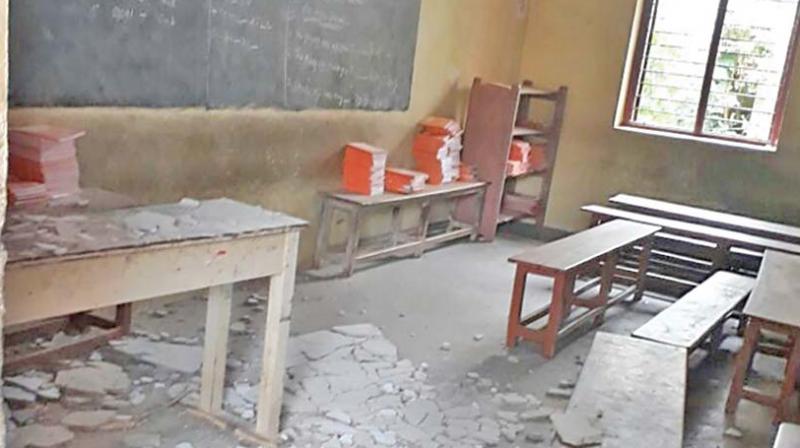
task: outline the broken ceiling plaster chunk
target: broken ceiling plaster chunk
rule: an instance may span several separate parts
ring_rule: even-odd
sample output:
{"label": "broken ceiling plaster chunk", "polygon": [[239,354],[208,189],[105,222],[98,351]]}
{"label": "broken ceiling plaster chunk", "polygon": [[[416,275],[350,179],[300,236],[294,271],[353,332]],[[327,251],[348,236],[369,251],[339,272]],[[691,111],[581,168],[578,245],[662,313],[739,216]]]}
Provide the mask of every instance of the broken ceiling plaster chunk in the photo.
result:
{"label": "broken ceiling plaster chunk", "polygon": [[48,448],[61,446],[69,442],[74,439],[74,434],[66,428],[62,426],[49,426],[35,424],[16,429],[12,444],[15,448]]}
{"label": "broken ceiling plaster chunk", "polygon": [[591,417],[583,413],[573,411],[569,411],[565,413],[558,413],[551,415],[551,420],[558,436],[561,441],[566,444],[573,447],[584,447],[600,445],[603,440],[603,433],[596,418]]}
{"label": "broken ceiling plaster chunk", "polygon": [[743,437],[743,434],[741,430],[735,427],[729,427],[724,431],[723,435],[730,438],[739,439]]}
{"label": "broken ceiling plaster chunk", "polygon": [[125,436],[123,442],[125,448],[159,448],[161,445],[161,435],[154,433],[133,433]]}
{"label": "broken ceiling plaster chunk", "polygon": [[3,386],[3,398],[9,402],[26,403],[32,403],[37,399],[35,394],[16,386]]}
{"label": "broken ceiling plaster chunk", "polygon": [[90,431],[95,430],[104,425],[110,422],[115,418],[116,414],[114,411],[106,410],[100,410],[98,411],[76,411],[65,416],[62,420],[62,424],[71,429],[85,431]]}
{"label": "broken ceiling plaster chunk", "polygon": [[572,389],[552,388],[548,390],[547,389],[546,394],[548,397],[562,399],[569,399],[572,394]]}
{"label": "broken ceiling plaster chunk", "polygon": [[158,342],[154,342],[145,338],[134,338],[127,339],[125,344],[114,347],[116,350],[137,358],[142,361],[157,365],[172,370],[183,373],[192,374],[198,371],[202,364],[202,347],[196,346]]}
{"label": "broken ceiling plaster chunk", "polygon": [[123,394],[127,392],[131,386],[131,382],[128,376],[119,366],[103,362],[92,362],[90,365],[67,370],[63,370],[58,373],[55,380],[56,385],[60,386],[71,392],[100,395],[107,393]]}

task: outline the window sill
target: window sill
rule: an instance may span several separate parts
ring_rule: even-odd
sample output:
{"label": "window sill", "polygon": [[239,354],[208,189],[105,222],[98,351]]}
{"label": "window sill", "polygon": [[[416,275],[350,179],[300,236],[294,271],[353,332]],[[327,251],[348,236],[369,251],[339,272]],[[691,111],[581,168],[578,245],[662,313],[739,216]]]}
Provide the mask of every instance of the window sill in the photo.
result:
{"label": "window sill", "polygon": [[767,144],[747,143],[709,137],[703,137],[672,132],[649,129],[626,125],[615,125],[613,129],[621,131],[639,134],[692,142],[700,143],[725,149],[729,149],[762,152],[776,152],[777,148],[775,146]]}

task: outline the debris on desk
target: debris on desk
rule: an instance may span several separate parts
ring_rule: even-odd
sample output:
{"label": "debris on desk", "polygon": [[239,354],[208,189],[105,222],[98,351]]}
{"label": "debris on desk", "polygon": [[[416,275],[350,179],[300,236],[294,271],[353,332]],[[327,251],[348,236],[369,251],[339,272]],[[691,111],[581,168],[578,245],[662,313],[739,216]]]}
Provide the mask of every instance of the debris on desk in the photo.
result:
{"label": "debris on desk", "polygon": [[582,447],[597,446],[601,444],[603,440],[603,432],[599,425],[598,418],[574,411],[569,411],[565,413],[553,414],[551,419],[560,440],[569,446],[574,447]]}

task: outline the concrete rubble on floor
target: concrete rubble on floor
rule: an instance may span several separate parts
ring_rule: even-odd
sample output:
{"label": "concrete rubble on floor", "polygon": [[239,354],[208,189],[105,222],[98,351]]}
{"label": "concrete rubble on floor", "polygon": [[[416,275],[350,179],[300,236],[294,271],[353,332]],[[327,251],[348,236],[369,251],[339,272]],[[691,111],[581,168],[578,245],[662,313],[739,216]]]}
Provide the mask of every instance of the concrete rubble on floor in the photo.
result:
{"label": "concrete rubble on floor", "polygon": [[[442,447],[535,445],[553,439],[553,432],[547,417],[554,411],[544,407],[536,396],[507,390],[499,393],[500,385],[472,371],[458,382],[435,387],[427,381],[427,364],[414,365],[410,360],[401,358],[395,345],[370,323],[337,327],[291,338],[287,358],[287,375],[282,424],[282,446],[295,448],[314,447]],[[156,406],[167,406],[176,401],[186,405],[194,405],[198,398],[201,349],[200,345],[178,344],[168,338],[156,341],[141,332],[116,342],[106,351],[119,363],[114,363],[95,352],[87,361],[63,361],[55,372],[32,370],[6,378],[6,386],[18,395],[11,403],[12,448],[60,446],[86,432],[109,432],[126,428],[117,438],[119,445],[131,448],[162,447],[161,435],[145,432],[134,432],[137,414]],[[243,379],[230,374],[224,396],[224,409],[244,421],[255,422],[258,387]],[[53,400],[37,393],[52,388],[64,397]],[[128,374],[133,366],[151,365],[146,374]],[[62,410],[59,418],[51,416],[51,404]]]}

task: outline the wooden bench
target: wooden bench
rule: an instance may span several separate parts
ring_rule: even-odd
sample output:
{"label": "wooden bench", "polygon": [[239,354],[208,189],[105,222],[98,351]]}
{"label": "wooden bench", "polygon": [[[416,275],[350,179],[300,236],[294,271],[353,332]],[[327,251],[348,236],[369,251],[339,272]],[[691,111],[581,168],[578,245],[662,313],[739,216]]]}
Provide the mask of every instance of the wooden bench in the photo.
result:
{"label": "wooden bench", "polygon": [[[652,238],[659,227],[617,220],[536,248],[514,257],[508,261],[516,264],[516,273],[507,329],[507,347],[514,347],[520,338],[541,344],[544,356],[549,358],[554,355],[558,338],[574,330],[581,324],[591,319],[597,324],[601,323],[607,308],[631,296],[636,300],[641,299],[644,289],[644,281]],[[554,285],[550,304],[524,317],[522,313],[526,282],[528,274],[535,274],[554,278]],[[642,247],[638,273],[632,285],[614,296],[610,295],[620,252],[626,248],[636,246]],[[580,275],[601,266],[600,277],[575,290],[576,279]],[[587,312],[566,323],[566,318],[570,316],[573,306],[588,308]],[[599,285],[599,293],[593,298],[578,297]],[[547,317],[547,321],[542,329],[532,329],[527,327]]]}
{"label": "wooden bench", "polygon": [[800,227],[793,226],[712,210],[627,194],[619,194],[610,198],[609,202],[626,210],[700,224],[710,225],[715,227],[737,231],[748,234],[800,244]]}
{"label": "wooden bench", "polygon": [[800,447],[800,425],[789,423],[782,423],[777,434],[773,448],[795,448]]}
{"label": "wooden bench", "polygon": [[[334,213],[338,210],[348,215],[347,240],[343,255],[343,275],[351,276],[356,262],[394,255],[409,255],[421,256],[427,248],[453,240],[467,237],[476,238],[482,217],[483,199],[487,184],[483,182],[455,182],[441,185],[429,185],[422,191],[409,194],[401,194],[387,193],[375,196],[369,196],[337,192],[325,193],[322,208],[314,258],[314,267],[321,268],[325,263],[328,255],[330,231],[333,224]],[[471,223],[456,222],[451,218],[448,227],[444,231],[434,235],[429,235],[431,210],[433,203],[451,201],[455,199],[463,200],[473,196],[475,205],[471,207],[474,217]],[[359,251],[361,228],[367,214],[388,209],[392,210],[392,221],[388,244],[376,249]],[[418,225],[409,236],[401,228],[401,207],[419,205],[421,209]]]}
{"label": "wooden bench", "polygon": [[648,274],[648,288],[652,279],[657,281],[653,287],[659,290],[670,290],[675,293],[684,294],[700,283],[705,277],[719,270],[739,270],[750,273],[757,270],[765,250],[773,250],[800,255],[800,245],[726,229],[722,229],[711,226],[652,216],[630,211],[597,205],[587,205],[581,209],[592,214],[594,223],[601,223],[616,219],[621,219],[659,226],[663,229],[656,237],[653,253],[676,255],[685,259],[678,263],[666,263],[657,259],[652,260],[651,266],[652,272]]}
{"label": "wooden bench", "polygon": [[715,351],[721,341],[722,323],[737,308],[741,306],[752,290],[755,282],[753,278],[729,272],[719,271],[668,308],[660,313],[633,333],[634,337],[685,349],[690,353],[711,335],[711,347]]}
{"label": "wooden bench", "polygon": [[659,448],[681,448],[683,440],[687,361],[686,350],[671,346],[598,331],[569,403],[568,411],[593,416],[603,413],[599,421],[604,433],[603,448],[629,448],[636,447]]}

